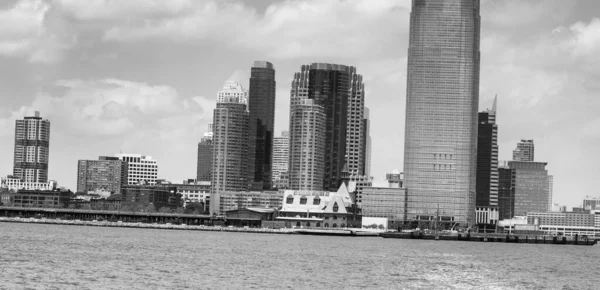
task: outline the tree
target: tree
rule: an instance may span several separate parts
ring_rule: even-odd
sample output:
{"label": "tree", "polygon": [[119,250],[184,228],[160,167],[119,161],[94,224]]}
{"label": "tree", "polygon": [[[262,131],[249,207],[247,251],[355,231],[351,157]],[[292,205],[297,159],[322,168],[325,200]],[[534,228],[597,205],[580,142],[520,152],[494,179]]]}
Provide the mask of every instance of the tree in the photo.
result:
{"label": "tree", "polygon": [[200,214],[204,212],[204,203],[202,202],[190,202],[186,204],[184,213],[189,214]]}
{"label": "tree", "polygon": [[149,204],[145,210],[146,212],[153,213],[157,212],[156,208],[153,204]]}
{"label": "tree", "polygon": [[183,214],[185,210],[183,207],[179,207],[175,209],[174,212],[178,214]]}
{"label": "tree", "polygon": [[162,207],[157,211],[160,213],[172,213],[172,210],[168,207]]}

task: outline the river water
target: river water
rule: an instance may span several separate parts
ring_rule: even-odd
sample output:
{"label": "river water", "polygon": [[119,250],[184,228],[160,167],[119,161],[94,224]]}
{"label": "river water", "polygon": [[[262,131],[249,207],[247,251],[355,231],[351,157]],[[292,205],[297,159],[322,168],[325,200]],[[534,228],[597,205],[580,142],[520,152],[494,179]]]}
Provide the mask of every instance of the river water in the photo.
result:
{"label": "river water", "polygon": [[572,246],[404,240],[373,237],[337,237],[166,230],[7,223],[0,223],[0,289],[365,289],[600,289],[600,246]]}

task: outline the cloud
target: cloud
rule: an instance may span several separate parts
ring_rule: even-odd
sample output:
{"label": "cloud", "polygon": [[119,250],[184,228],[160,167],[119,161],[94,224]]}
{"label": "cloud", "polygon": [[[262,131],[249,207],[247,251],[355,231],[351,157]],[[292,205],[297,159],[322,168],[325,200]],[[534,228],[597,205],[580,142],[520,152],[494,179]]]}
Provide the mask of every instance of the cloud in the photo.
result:
{"label": "cloud", "polygon": [[64,25],[61,19],[50,17],[51,6],[48,2],[40,0],[19,0],[15,5],[6,10],[0,10],[0,50],[0,55],[9,56],[25,57],[32,62],[49,63],[54,62],[62,58],[64,52],[68,50],[75,42],[76,38],[68,34]]}

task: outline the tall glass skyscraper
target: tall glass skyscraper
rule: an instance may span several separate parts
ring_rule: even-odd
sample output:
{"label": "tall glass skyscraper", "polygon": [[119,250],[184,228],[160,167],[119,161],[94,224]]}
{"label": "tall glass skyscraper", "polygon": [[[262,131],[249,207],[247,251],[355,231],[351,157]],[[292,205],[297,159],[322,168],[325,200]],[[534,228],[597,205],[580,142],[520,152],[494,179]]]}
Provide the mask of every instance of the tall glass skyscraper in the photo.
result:
{"label": "tall glass skyscraper", "polygon": [[15,129],[14,166],[13,173],[14,177],[20,179],[25,182],[40,182],[44,183],[48,181],[49,142],[50,136],[50,122],[41,118],[39,112],[36,111],[34,116],[25,117],[23,120],[16,120]]}
{"label": "tall glass skyscraper", "polygon": [[273,66],[270,62],[262,61],[255,61],[251,69],[251,74],[249,82],[249,98],[248,102],[249,118],[248,167],[248,180],[251,189],[255,190],[270,189],[272,180],[272,158],[273,147],[276,85],[275,78],[275,71]]}
{"label": "tall glass skyscraper", "polygon": [[480,4],[478,0],[413,0],[410,21],[410,35],[408,55],[408,63],[404,174],[407,193],[406,216],[409,220],[432,221],[437,215],[443,221],[464,224],[473,224],[475,216],[475,198],[477,127],[479,92],[480,42],[480,19],[479,10]]}

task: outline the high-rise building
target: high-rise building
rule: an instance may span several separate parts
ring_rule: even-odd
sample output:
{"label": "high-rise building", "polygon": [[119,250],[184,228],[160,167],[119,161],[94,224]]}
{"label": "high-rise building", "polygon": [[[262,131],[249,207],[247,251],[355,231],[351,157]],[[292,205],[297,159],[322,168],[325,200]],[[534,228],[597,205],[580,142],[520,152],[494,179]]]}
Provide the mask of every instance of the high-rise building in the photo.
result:
{"label": "high-rise building", "polygon": [[[322,106],[315,104],[315,100],[304,98],[293,102],[291,110],[290,120],[289,170],[288,174],[289,184],[289,188],[296,190],[322,190],[323,186],[323,180],[325,173],[325,152],[326,116]],[[294,84],[298,84],[295,78],[292,90],[292,96],[294,96]]]}
{"label": "high-rise building", "polygon": [[158,173],[158,168],[157,161],[153,160],[151,156],[146,156],[138,154],[125,154],[121,153],[114,155],[121,160],[127,162],[127,183],[125,184],[132,185],[145,184],[152,185],[156,184]]}
{"label": "high-rise building", "polygon": [[499,215],[499,219],[511,219],[514,215],[514,191],[512,185],[513,176],[513,172],[506,163],[499,165],[498,170],[498,195]]}
{"label": "high-rise building", "polygon": [[217,103],[225,102],[225,99],[231,99],[232,97],[237,98],[237,101],[246,105],[248,104],[248,90],[245,90],[241,84],[235,81],[226,81],[223,86],[222,90],[218,91],[217,96]]}
{"label": "high-rise building", "polygon": [[121,160],[117,157],[100,156],[98,160],[79,160],[78,163],[77,186],[77,192],[87,192],[100,190],[101,191],[107,191],[118,195],[122,186],[128,184],[127,178],[128,174],[128,166],[127,162]]}
{"label": "high-rise building", "polygon": [[198,144],[198,149],[197,172],[197,181],[211,181],[212,163],[212,138],[213,134],[212,129],[212,124],[209,124],[209,132],[204,133],[204,136]]}
{"label": "high-rise building", "polygon": [[255,61],[251,69],[251,74],[249,82],[249,98],[248,102],[249,118],[248,164],[248,180],[251,189],[255,190],[270,189],[272,186],[272,169],[275,108],[275,98],[276,92],[275,71],[273,66],[270,62],[262,61]]}
{"label": "high-rise building", "polygon": [[365,176],[371,176],[371,147],[370,124],[370,111],[368,107],[364,107],[364,117],[363,121],[364,133],[365,139],[364,137],[363,145],[364,153],[363,152],[364,159],[363,170]]}
{"label": "high-rise building", "polygon": [[408,54],[407,99],[406,108],[404,170],[405,184],[407,191],[407,219],[424,221],[436,219],[437,213],[442,220],[457,222],[464,225],[475,223],[475,202],[477,126],[479,94],[480,40],[480,3],[476,0],[439,0],[433,1],[413,0],[410,21],[410,36]]}
{"label": "high-rise building", "polygon": [[[342,170],[344,166],[344,156],[349,155],[349,170],[360,173],[363,169],[364,159],[364,122],[364,87],[361,76],[356,73],[356,68],[342,65],[322,63],[315,63],[301,66],[301,71],[295,74],[292,86],[290,109],[290,183],[292,189],[299,189],[293,187],[300,173],[291,171],[300,168],[294,161],[295,156],[300,156],[299,152],[295,152],[293,148],[300,148],[302,143],[306,141],[302,135],[298,135],[294,128],[303,127],[298,124],[302,120],[307,121],[306,114],[295,111],[300,110],[313,112],[314,121],[318,120],[319,111],[323,112],[325,117],[324,124],[325,132],[323,149],[323,169],[322,186],[314,190],[337,190],[342,181]],[[312,160],[307,159],[313,169],[315,164]],[[314,182],[304,179],[306,183],[314,184]],[[319,129],[321,124],[314,124]],[[318,133],[312,132],[313,137]]]}
{"label": "high-rise building", "polygon": [[548,197],[548,173],[546,169],[547,162],[517,161],[508,161],[509,166],[512,171],[512,189],[514,193],[514,215],[519,216],[525,216],[529,212],[543,212],[549,210]]}
{"label": "high-rise building", "polygon": [[[248,149],[248,114],[245,103],[240,103],[237,96],[225,98],[218,102],[213,115],[213,140],[212,163],[211,186],[211,213],[219,214],[218,210],[220,193],[227,191],[244,191],[248,189],[247,175]],[[212,210],[217,208],[217,212]]]}
{"label": "high-rise building", "polygon": [[36,111],[34,116],[30,116],[26,117],[22,120],[16,120],[15,131],[14,163],[13,176],[26,182],[31,182],[46,183],[48,179],[49,145],[50,137],[50,122],[41,118],[39,112]]}
{"label": "high-rise building", "polygon": [[496,105],[497,99],[495,99],[492,109],[479,113],[478,131],[477,156],[476,194],[476,205],[478,208],[483,207],[498,207],[498,145],[497,141],[498,135],[498,128],[496,122]]}
{"label": "high-rise building", "polygon": [[349,171],[353,174],[361,175],[365,175],[366,143],[366,127],[368,122],[365,118],[364,110],[365,112],[365,90],[362,75],[356,73],[355,69],[351,67],[351,90],[348,101],[347,125],[346,144],[346,152],[348,167]]}
{"label": "high-rise building", "polygon": [[[277,184],[278,185],[282,184],[279,181],[282,173],[288,173],[289,157],[289,131],[283,131],[280,137],[275,137],[273,143],[273,162],[272,173],[273,185]],[[275,186],[278,188],[280,186]],[[286,188],[289,186],[285,186]],[[287,181],[287,175],[286,178]]]}
{"label": "high-rise building", "polygon": [[526,139],[522,139],[521,141],[517,143],[517,147],[513,152],[513,161],[534,161],[534,141],[533,139],[527,140]]}
{"label": "high-rise building", "polygon": [[553,201],[553,177],[552,175],[548,175],[548,203],[549,207],[548,210],[550,210],[552,209]]}

